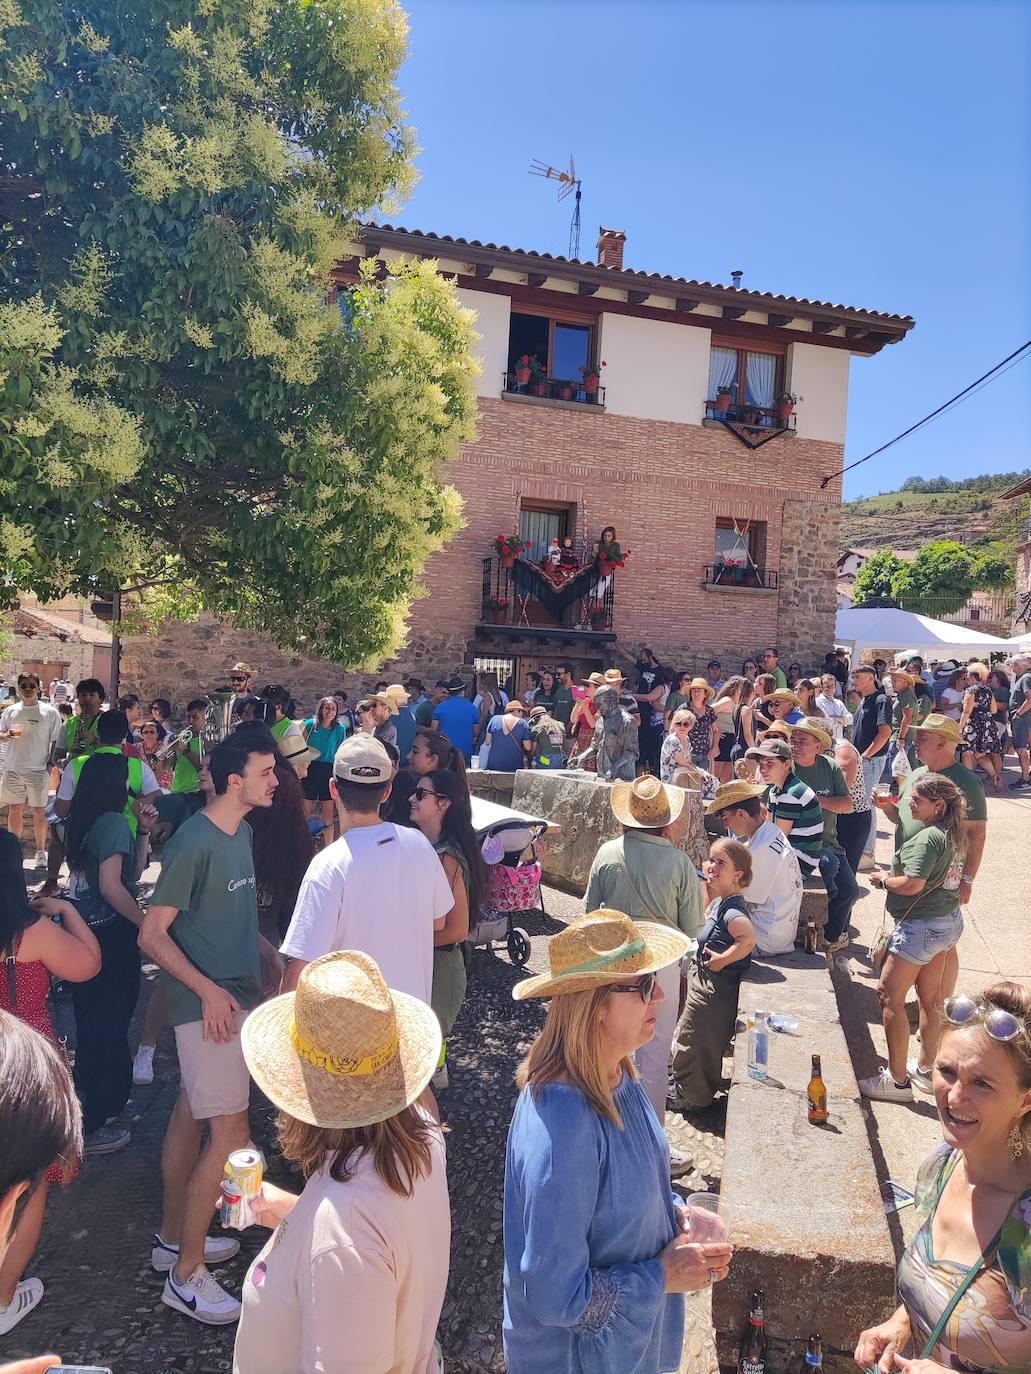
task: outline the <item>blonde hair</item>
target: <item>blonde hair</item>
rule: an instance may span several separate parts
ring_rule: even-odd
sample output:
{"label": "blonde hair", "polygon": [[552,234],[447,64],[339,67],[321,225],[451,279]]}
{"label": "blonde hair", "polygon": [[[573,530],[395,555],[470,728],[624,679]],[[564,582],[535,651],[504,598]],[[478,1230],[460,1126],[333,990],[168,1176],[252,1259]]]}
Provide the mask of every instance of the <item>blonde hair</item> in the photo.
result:
{"label": "blonde hair", "polygon": [[411,1197],[417,1178],[429,1175],[432,1165],[431,1140],[437,1125],[412,1104],[387,1120],[357,1128],[326,1128],[302,1121],[281,1109],[276,1119],[280,1149],[285,1158],[297,1163],[306,1179],[324,1167],[328,1159],[330,1176],[337,1182],[349,1182],[364,1155],[371,1155],[374,1169],[388,1188],[402,1197]]}
{"label": "blonde hair", "polygon": [[989,674],[989,669],[987,665],[978,661],[974,661],[967,665],[966,671],[968,675],[975,676],[982,682],[985,682]]}
{"label": "blonde hair", "polygon": [[696,725],[697,719],[694,713],[684,706],[679,706],[674,710],[671,720],[671,726],[678,723],[684,723],[690,730]]}
{"label": "blonde hair", "polygon": [[[979,1007],[991,1006],[1007,1012],[1022,1022],[1023,1032],[1011,1041],[991,1041],[1007,1054],[1014,1069],[1022,1092],[1031,1089],[1031,989],[1009,980],[1004,980],[991,986],[974,999]],[[1026,1150],[1031,1151],[1031,1111],[1020,1119],[1019,1128]],[[943,1036],[961,1029],[979,1029],[980,1022],[969,1023],[965,1026],[955,1026],[942,1017]]]}
{"label": "blonde hair", "polygon": [[719,838],[712,843],[709,851],[719,848],[724,852],[732,865],[741,875],[740,884],[741,888],[747,888],[752,881],[753,871],[751,855],[747,847],[739,841],[728,838]]}
{"label": "blonde hair", "polygon": [[964,828],[967,807],[964,795],[949,778],[937,773],[929,773],[920,777],[910,787],[910,797],[918,795],[933,803],[940,803],[944,806],[941,816],[936,819],[935,824],[942,829],[952,844],[956,854],[962,856],[967,849],[967,840]]}
{"label": "blonde hair", "polygon": [[[520,1090],[528,1086],[535,1091],[550,1083],[567,1080],[578,1087],[598,1114],[622,1129],[622,1122],[601,1056],[601,1033],[598,1014],[610,990],[607,985],[598,988],[559,994],[550,999],[544,1026],[516,1073],[516,1085]],[[638,1076],[631,1058],[625,1057],[619,1065],[632,1079]]]}

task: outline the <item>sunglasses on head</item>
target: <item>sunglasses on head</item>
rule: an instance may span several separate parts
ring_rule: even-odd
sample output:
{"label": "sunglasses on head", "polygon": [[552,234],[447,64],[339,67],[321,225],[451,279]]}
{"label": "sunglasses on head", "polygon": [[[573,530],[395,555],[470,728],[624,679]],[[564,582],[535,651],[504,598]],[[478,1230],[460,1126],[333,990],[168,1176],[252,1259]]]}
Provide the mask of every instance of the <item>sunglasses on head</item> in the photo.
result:
{"label": "sunglasses on head", "polygon": [[637,993],[646,1005],[651,1001],[657,979],[657,973],[651,972],[641,976],[635,983],[618,983],[610,985],[609,992]]}
{"label": "sunglasses on head", "polygon": [[420,802],[428,797],[436,797],[439,795],[435,791],[429,790],[421,786],[413,790],[412,796],[416,801]]}
{"label": "sunglasses on head", "polygon": [[990,1003],[981,1004],[967,995],[959,994],[946,999],[943,1010],[946,1019],[952,1026],[961,1027],[981,1022],[988,1036],[996,1041],[1007,1042],[1014,1040],[1026,1029],[1020,1018]]}

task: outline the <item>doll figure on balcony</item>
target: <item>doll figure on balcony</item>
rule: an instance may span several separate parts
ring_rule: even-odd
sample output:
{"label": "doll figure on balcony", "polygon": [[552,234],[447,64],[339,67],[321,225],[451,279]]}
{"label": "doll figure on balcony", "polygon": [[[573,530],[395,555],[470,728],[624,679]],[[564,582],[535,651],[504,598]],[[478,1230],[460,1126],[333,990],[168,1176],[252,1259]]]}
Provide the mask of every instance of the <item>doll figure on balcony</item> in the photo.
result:
{"label": "doll figure on balcony", "polygon": [[550,541],[550,545],[546,557],[546,561],[553,569],[557,569],[561,562],[561,550],[558,538],[556,537]]}
{"label": "doll figure on balcony", "polygon": [[567,535],[562,542],[562,547],[560,557],[560,566],[569,573],[576,571],[579,566],[579,560],[574,550],[572,538]]}

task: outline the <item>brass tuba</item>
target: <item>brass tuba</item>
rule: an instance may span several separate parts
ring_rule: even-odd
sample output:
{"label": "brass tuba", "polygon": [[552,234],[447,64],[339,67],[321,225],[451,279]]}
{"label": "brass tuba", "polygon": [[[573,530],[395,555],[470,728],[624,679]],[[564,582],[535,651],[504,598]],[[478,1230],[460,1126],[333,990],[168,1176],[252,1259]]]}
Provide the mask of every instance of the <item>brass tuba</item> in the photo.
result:
{"label": "brass tuba", "polygon": [[207,694],[209,705],[206,713],[204,729],[202,735],[202,753],[210,754],[216,745],[222,742],[232,730],[236,723],[233,712],[237,694],[231,691],[214,691]]}

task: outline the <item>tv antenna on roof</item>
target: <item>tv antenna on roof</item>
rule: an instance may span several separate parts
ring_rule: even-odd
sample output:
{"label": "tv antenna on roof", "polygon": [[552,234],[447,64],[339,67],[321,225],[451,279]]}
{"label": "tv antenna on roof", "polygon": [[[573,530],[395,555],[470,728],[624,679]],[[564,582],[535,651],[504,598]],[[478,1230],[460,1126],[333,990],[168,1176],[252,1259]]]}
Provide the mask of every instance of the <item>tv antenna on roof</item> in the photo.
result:
{"label": "tv antenna on roof", "polygon": [[570,225],[568,255],[570,259],[579,260],[581,219],[581,192],[582,182],[577,176],[572,154],[569,160],[569,171],[561,171],[535,158],[531,163],[530,174],[548,179],[555,180],[559,182],[558,199],[563,200],[575,189],[575,206]]}

